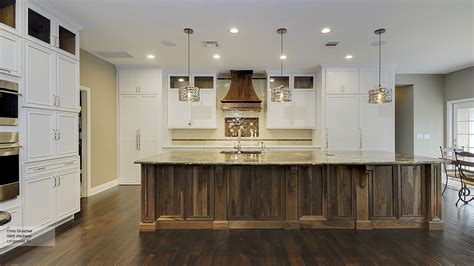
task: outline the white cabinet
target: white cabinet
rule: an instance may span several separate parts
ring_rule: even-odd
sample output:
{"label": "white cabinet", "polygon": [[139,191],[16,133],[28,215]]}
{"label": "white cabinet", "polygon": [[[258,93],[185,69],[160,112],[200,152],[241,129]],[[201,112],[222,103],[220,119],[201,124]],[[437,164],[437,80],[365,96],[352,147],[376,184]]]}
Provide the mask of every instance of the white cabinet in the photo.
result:
{"label": "white cabinet", "polygon": [[73,156],[78,154],[78,115],[74,113],[61,112],[41,109],[33,109],[27,108],[24,113],[26,136],[26,156],[25,161],[29,162]]}
{"label": "white cabinet", "polygon": [[168,128],[173,129],[182,129],[186,128],[191,129],[213,129],[217,128],[216,111],[217,106],[216,101],[216,79],[215,74],[202,74],[190,76],[194,85],[200,88],[200,102],[183,102],[179,101],[179,88],[187,84],[189,80],[189,77],[183,74],[173,74],[168,76],[168,93],[167,97],[168,107],[167,111],[168,121]]}
{"label": "white cabinet", "polygon": [[25,0],[9,0],[7,1],[1,1],[0,8],[0,30],[2,29],[18,35],[19,35],[23,32],[22,19],[23,11],[22,13],[23,1]]}
{"label": "white cabinet", "polygon": [[[267,129],[314,129],[316,116],[315,111],[315,106],[316,102],[314,85],[315,77],[314,75],[297,74],[289,76],[288,84],[293,90],[292,102],[273,102],[270,100],[267,101]],[[278,79],[279,77],[270,76],[270,81],[268,82],[267,99],[271,99],[271,87],[274,86],[273,83],[279,84]]]}
{"label": "white cabinet", "polygon": [[358,113],[358,97],[350,95],[337,95],[333,96],[332,95],[326,97],[326,140],[326,149],[338,151],[341,150],[357,150],[359,147]]}
{"label": "white cabinet", "polygon": [[119,82],[120,94],[157,94],[159,86],[159,73],[155,70],[120,70],[119,73]]}
{"label": "white cabinet", "polygon": [[79,32],[75,27],[64,21],[57,16],[32,1],[27,1],[27,6],[25,12],[26,38],[31,41],[74,59],[79,60]]}
{"label": "white cabinet", "polygon": [[146,157],[152,156],[157,154],[158,138],[158,100],[156,95],[122,95],[120,98],[120,157],[119,161],[120,167],[120,184],[140,184],[139,166],[133,163],[137,160]]}
{"label": "white cabinet", "polygon": [[78,158],[71,166],[65,166],[69,163],[50,163],[42,166],[38,165],[34,168],[32,168],[31,173],[27,174],[23,182],[24,188],[23,204],[24,208],[24,225],[29,227],[33,230],[39,230],[60,220],[74,214],[80,210],[80,179]]}
{"label": "white cabinet", "polygon": [[[395,115],[394,102],[383,104],[368,104],[368,90],[375,88],[378,84],[378,68],[373,66],[365,66],[360,68],[348,67],[340,67],[334,68],[330,67],[322,68],[321,73],[325,75],[326,81],[322,84],[324,104],[325,108],[323,110],[324,114],[325,128],[321,137],[323,141],[325,148],[329,150],[342,150],[349,151],[360,150],[371,151],[376,150],[389,151],[393,152],[395,144]],[[381,80],[382,85],[393,89],[395,77],[393,68],[387,66],[382,67]],[[339,82],[339,91],[336,90]]]}
{"label": "white cabinet", "polygon": [[326,76],[325,75],[326,83],[326,93],[358,93],[359,77],[359,72],[358,68],[329,68],[325,70]]}
{"label": "white cabinet", "polygon": [[25,104],[34,107],[43,107],[50,108],[56,105],[56,81],[55,77],[56,71],[56,54],[51,50],[31,42],[25,42],[25,64],[26,68],[25,75]]}
{"label": "white cabinet", "polygon": [[79,62],[63,55],[57,55],[57,100],[56,104],[61,110],[65,110],[76,111],[79,106],[79,66]]}
{"label": "white cabinet", "polygon": [[16,76],[20,76],[22,68],[21,65],[21,42],[22,44],[21,38],[11,33],[6,31],[7,30],[0,29],[0,73],[3,73]]}

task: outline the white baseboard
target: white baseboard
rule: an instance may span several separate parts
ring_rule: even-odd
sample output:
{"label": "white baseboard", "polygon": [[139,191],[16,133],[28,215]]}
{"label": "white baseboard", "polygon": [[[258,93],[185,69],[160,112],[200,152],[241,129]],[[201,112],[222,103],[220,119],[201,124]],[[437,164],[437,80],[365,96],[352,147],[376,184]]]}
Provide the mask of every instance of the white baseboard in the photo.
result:
{"label": "white baseboard", "polygon": [[98,186],[90,189],[88,195],[88,197],[95,195],[108,189],[109,189],[118,185],[118,180],[116,179]]}

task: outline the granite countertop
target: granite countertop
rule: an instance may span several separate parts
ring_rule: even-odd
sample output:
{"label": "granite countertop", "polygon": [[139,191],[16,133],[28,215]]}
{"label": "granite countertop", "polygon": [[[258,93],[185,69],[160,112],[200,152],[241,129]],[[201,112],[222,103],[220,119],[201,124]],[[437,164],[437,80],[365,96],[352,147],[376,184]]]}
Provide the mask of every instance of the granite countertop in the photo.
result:
{"label": "granite countertop", "polygon": [[424,157],[402,155],[388,152],[376,151],[348,152],[304,151],[265,151],[262,155],[242,154],[222,154],[218,151],[212,151],[167,151],[157,156],[143,159],[135,162],[137,164],[179,164],[224,165],[299,165],[344,164],[356,165],[359,164],[420,164],[441,163],[445,161],[439,159]]}

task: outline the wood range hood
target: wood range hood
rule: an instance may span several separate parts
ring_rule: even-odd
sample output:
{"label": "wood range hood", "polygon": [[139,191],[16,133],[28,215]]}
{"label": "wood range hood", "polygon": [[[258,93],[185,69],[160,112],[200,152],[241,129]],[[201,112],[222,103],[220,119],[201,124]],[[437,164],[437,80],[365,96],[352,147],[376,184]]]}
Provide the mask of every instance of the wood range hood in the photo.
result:
{"label": "wood range hood", "polygon": [[254,89],[252,84],[252,80],[253,70],[231,70],[231,82],[229,90],[227,94],[221,102],[223,110],[244,110],[261,111],[261,101],[257,95]]}

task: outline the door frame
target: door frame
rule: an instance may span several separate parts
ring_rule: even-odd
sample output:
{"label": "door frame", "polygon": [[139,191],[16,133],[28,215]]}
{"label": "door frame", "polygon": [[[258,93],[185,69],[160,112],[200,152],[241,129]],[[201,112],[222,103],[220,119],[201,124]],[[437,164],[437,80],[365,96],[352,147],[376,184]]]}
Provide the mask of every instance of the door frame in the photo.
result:
{"label": "door frame", "polygon": [[86,176],[81,187],[81,193],[83,197],[87,197],[91,196],[91,140],[90,142],[91,134],[91,93],[90,95],[91,89],[80,85],[80,90],[86,92],[85,113],[82,109],[81,112],[83,112],[82,118],[83,124],[83,135],[82,152],[81,154],[86,157],[85,160],[86,162],[83,161],[83,169],[85,165],[85,173],[83,170],[83,177]]}
{"label": "door frame", "polygon": [[465,99],[455,100],[451,101],[447,101],[446,118],[446,131],[447,129],[446,136],[446,141],[445,145],[448,146],[452,146],[453,144],[453,114],[454,104],[474,101],[474,98],[467,98]]}

